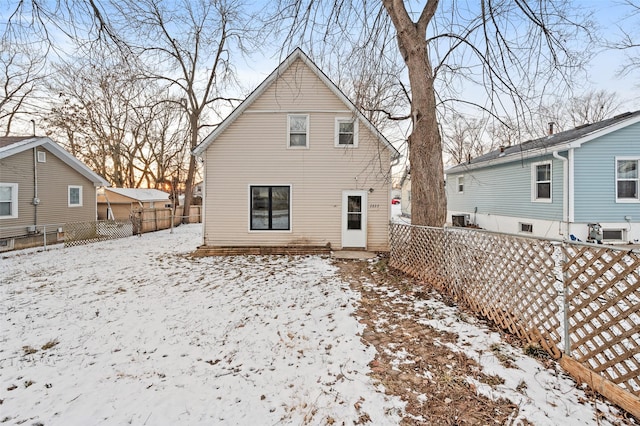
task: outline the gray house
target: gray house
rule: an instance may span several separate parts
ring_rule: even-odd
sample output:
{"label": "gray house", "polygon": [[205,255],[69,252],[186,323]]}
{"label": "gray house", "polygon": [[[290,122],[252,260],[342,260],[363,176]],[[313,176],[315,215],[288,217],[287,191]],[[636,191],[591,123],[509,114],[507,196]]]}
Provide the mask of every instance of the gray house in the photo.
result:
{"label": "gray house", "polygon": [[640,241],[640,110],[534,140],[527,141],[519,145],[505,147],[445,170],[449,220],[458,225],[473,224],[488,230],[551,238],[576,239],[617,243]]}
{"label": "gray house", "polygon": [[96,202],[96,187],[110,184],[49,138],[28,136],[29,137],[0,137],[0,251],[32,245],[33,240],[42,241],[42,233],[50,234],[55,242],[60,227],[65,223],[72,222],[95,221],[97,217]]}

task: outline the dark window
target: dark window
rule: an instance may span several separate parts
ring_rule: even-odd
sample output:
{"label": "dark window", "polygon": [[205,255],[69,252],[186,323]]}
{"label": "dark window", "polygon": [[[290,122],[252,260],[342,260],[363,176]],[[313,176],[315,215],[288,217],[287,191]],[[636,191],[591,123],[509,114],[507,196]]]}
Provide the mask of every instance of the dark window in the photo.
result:
{"label": "dark window", "polygon": [[290,230],[290,186],[251,186],[250,190],[251,194],[251,212],[250,210],[251,221],[250,230]]}
{"label": "dark window", "polygon": [[352,230],[362,230],[362,196],[348,196],[347,228],[347,229]]}
{"label": "dark window", "polygon": [[603,232],[603,240],[623,240],[623,230],[615,229],[616,230],[608,229],[604,229]]}

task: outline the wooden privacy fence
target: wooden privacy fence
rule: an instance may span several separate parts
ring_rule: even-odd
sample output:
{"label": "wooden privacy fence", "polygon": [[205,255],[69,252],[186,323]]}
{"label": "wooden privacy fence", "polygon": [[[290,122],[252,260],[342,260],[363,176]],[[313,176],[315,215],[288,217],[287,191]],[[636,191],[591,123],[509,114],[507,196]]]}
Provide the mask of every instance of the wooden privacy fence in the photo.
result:
{"label": "wooden privacy fence", "polygon": [[435,287],[529,343],[541,346],[573,375],[634,415],[640,418],[640,254],[633,251],[593,245],[521,237],[462,228],[436,228],[391,224],[390,265]]}
{"label": "wooden privacy fence", "polygon": [[[184,217],[183,212],[184,206],[178,206],[173,212],[171,208],[141,208],[132,211],[132,221],[134,225],[134,234],[152,232],[171,228],[171,221],[173,217],[173,226],[179,225]],[[189,223],[197,223],[201,222],[201,206],[191,206],[190,210],[189,219]]]}

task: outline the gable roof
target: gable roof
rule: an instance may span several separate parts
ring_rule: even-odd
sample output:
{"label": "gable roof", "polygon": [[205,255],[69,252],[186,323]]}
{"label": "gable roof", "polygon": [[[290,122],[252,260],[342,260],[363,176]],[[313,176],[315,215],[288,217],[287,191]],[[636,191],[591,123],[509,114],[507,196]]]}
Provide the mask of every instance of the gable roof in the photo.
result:
{"label": "gable roof", "polygon": [[578,148],[584,143],[600,137],[633,124],[640,122],[640,111],[628,112],[598,122],[584,125],[565,131],[533,140],[526,141],[522,144],[506,147],[502,150],[498,149],[473,159],[469,162],[460,164],[445,170],[445,174],[456,173],[529,158],[551,153],[555,151],[563,151],[573,148]]}
{"label": "gable roof", "polygon": [[143,202],[160,201],[165,201],[169,200],[169,194],[165,192],[156,189],[136,188],[109,188],[105,190],[111,192]]}
{"label": "gable roof", "polygon": [[390,150],[392,159],[396,159],[401,155],[386,138],[357,108],[346,96],[329,78],[300,48],[296,48],[248,97],[226,117],[220,125],[212,132],[197,146],[192,151],[193,155],[200,156],[219,135],[232,123],[258,98],[266,91],[277,78],[281,75],[298,59],[302,60],[312,71],[349,109],[376,137],[384,146]]}
{"label": "gable roof", "polygon": [[0,137],[0,159],[4,159],[33,148],[41,146],[46,149],[70,167],[83,176],[93,182],[94,186],[110,186],[109,182],[91,170],[83,163],[48,137],[25,136],[21,137]]}

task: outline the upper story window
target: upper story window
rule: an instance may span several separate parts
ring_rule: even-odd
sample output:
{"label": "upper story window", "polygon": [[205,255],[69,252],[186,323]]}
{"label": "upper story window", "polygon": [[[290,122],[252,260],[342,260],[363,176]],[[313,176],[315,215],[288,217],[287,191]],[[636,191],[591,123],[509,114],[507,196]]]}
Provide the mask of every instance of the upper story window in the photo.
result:
{"label": "upper story window", "polygon": [[358,122],[353,118],[336,118],[335,135],[335,147],[358,147]]}
{"label": "upper story window", "polygon": [[68,185],[68,207],[82,207],[82,186]]}
{"label": "upper story window", "polygon": [[18,216],[18,204],[17,200],[18,190],[18,183],[0,183],[0,219],[17,218]]}
{"label": "upper story window", "polygon": [[457,192],[459,193],[463,193],[464,191],[464,176],[462,175],[457,177]]}
{"label": "upper story window", "polygon": [[535,163],[532,166],[532,201],[543,202],[552,202],[552,165],[550,161],[547,162]]}
{"label": "upper story window", "polygon": [[309,148],[309,115],[288,115],[288,139],[287,143],[289,148]]}
{"label": "upper story window", "polygon": [[640,160],[636,158],[630,159],[616,158],[616,201],[621,202],[636,202],[640,201],[638,188],[640,183],[638,170]]}

